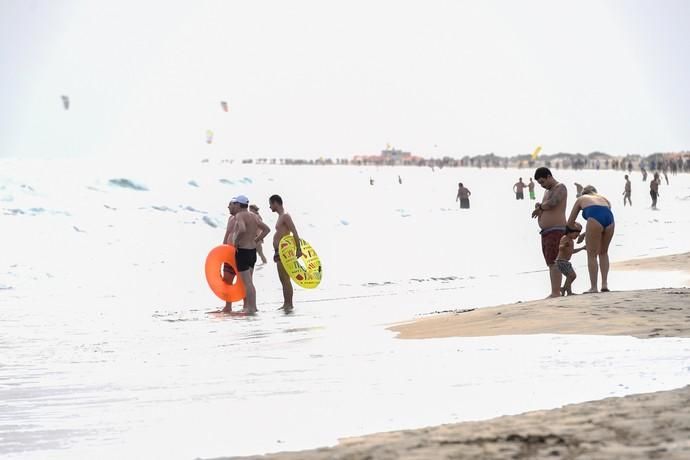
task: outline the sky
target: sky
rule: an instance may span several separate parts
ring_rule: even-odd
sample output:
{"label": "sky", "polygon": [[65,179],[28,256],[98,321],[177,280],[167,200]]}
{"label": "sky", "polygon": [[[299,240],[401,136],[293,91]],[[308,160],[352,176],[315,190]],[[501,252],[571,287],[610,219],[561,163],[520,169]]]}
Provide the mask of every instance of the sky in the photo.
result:
{"label": "sky", "polygon": [[[349,158],[354,155],[375,154],[389,145],[426,157],[460,156],[490,153],[505,156],[530,153],[540,144],[544,153],[601,151],[618,155],[690,150],[690,37],[690,2],[683,0],[477,1],[154,1],[0,0],[0,157],[37,158],[83,157],[226,158]],[[63,110],[60,95],[70,96],[70,110]],[[208,129],[214,132],[213,144],[205,143]],[[229,112],[221,110],[220,100],[228,101]]]}

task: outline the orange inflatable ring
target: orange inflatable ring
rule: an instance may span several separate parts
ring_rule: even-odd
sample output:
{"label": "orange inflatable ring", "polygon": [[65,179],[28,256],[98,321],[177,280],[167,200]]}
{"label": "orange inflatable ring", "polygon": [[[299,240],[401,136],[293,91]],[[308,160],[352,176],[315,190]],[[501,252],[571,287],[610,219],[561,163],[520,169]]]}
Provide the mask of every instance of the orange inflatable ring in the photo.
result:
{"label": "orange inflatable ring", "polygon": [[229,302],[235,302],[245,298],[245,287],[240,277],[236,275],[235,280],[235,284],[229,284],[224,281],[221,274],[223,264],[226,263],[230,265],[236,273],[238,273],[235,256],[236,251],[234,246],[225,244],[216,247],[211,250],[206,258],[205,267],[205,276],[211,290],[222,300]]}

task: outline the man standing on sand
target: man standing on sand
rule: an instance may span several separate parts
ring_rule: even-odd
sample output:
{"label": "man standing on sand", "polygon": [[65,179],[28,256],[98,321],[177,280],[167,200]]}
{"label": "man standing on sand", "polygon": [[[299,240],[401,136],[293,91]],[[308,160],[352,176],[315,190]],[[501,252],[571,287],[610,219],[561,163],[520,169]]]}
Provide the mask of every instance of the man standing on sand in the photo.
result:
{"label": "man standing on sand", "polygon": [[531,177],[530,177],[528,185],[528,189],[530,198],[530,200],[534,200],[536,199],[535,190],[535,184],[532,179]]}
{"label": "man standing on sand", "polygon": [[245,195],[240,195],[232,199],[233,204],[237,209],[235,216],[235,227],[232,237],[233,245],[236,249],[236,262],[238,274],[244,283],[246,292],[242,312],[249,315],[253,315],[257,312],[256,294],[256,290],[253,284],[253,273],[257,258],[256,244],[264,238],[270,232],[270,228],[253,214],[248,211],[249,200]]}
{"label": "man standing on sand", "polygon": [[565,235],[566,225],[565,211],[567,203],[567,189],[565,185],[556,181],[549,169],[545,167],[540,167],[535,171],[534,178],[546,190],[542,203],[536,203],[532,218],[538,218],[541,236],[542,250],[546,264],[549,268],[551,291],[549,297],[560,297],[560,291],[562,276],[555,263],[558,254],[561,237]]}
{"label": "man standing on sand", "polygon": [[659,173],[655,171],[653,181],[650,181],[650,194],[652,201],[652,209],[657,209],[656,205],[659,194],[658,192],[660,181]]}
{"label": "man standing on sand", "polygon": [[460,209],[470,209],[470,204],[469,197],[471,194],[470,190],[464,187],[463,183],[458,183],[458,190],[456,198],[456,201],[460,201]]}
{"label": "man standing on sand", "polygon": [[626,182],[623,194],[624,198],[624,208],[625,206],[627,201],[632,207],[631,196],[631,182],[628,175],[624,176]]}
{"label": "man standing on sand", "polygon": [[524,188],[528,185],[523,182],[521,177],[520,177],[518,182],[514,183],[513,190],[516,196],[516,200],[523,200],[524,198]]}
{"label": "man standing on sand", "polygon": [[299,259],[302,255],[299,236],[291,216],[284,210],[282,198],[278,195],[272,195],[269,199],[269,203],[270,209],[278,214],[278,219],[275,226],[276,232],[273,237],[274,257],[273,259],[277,266],[278,275],[282,286],[284,301],[283,305],[280,309],[284,310],[285,313],[289,313],[294,309],[293,300],[293,289],[289,275],[283,266],[280,259],[279,252],[279,244],[281,239],[286,235],[291,233],[294,238],[296,247],[296,258]]}

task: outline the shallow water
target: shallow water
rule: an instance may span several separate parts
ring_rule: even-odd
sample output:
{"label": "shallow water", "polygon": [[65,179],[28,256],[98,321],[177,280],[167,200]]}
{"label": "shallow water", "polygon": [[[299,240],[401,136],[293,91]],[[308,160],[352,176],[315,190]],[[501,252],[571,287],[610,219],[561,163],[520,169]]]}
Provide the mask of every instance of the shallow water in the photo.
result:
{"label": "shallow water", "polygon": [[[71,161],[2,161],[0,167],[0,379],[0,454],[12,458],[149,457],[188,458],[246,454],[329,445],[341,436],[483,418],[617,395],[679,387],[690,382],[690,340],[549,335],[401,341],[384,326],[436,311],[470,308],[544,297],[548,278],[542,261],[536,223],[529,217],[533,204],[514,200],[512,184],[528,170],[330,167],[237,165],[233,163],[105,164]],[[316,291],[296,290],[296,313],[288,317],[278,312],[282,296],[272,262],[255,272],[260,313],[256,318],[229,318],[206,314],[222,305],[208,289],[202,271],[207,252],[223,238],[228,198],[242,192],[257,202],[270,227],[276,222],[267,205],[268,195],[281,193],[301,233],[320,253],[325,279]],[[660,211],[649,210],[648,185],[633,173],[633,208],[622,208],[623,173],[608,171],[554,171],[564,183],[593,183],[614,202],[617,230],[610,253],[612,261],[688,251],[690,176],[670,176],[671,185],[661,185]],[[611,272],[612,289],[679,286],[688,281],[686,274]],[[454,200],[459,180],[472,190],[472,209],[460,212]],[[572,259],[580,277],[573,286],[577,292],[586,288],[586,255],[579,253]]]}

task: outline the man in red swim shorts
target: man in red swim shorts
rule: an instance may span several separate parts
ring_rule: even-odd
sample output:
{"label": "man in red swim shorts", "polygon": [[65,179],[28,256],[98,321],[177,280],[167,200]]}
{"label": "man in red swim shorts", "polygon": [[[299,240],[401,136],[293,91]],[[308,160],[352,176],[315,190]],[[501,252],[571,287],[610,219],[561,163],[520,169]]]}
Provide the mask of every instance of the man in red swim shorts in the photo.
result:
{"label": "man in red swim shorts", "polygon": [[549,269],[551,292],[548,298],[561,296],[560,289],[562,276],[555,263],[558,254],[560,239],[565,234],[566,224],[565,210],[567,203],[567,189],[565,185],[557,182],[547,167],[539,167],[535,172],[534,178],[546,191],[542,202],[535,205],[535,209],[532,214],[532,218],[537,218],[540,229],[542,248],[545,261]]}

